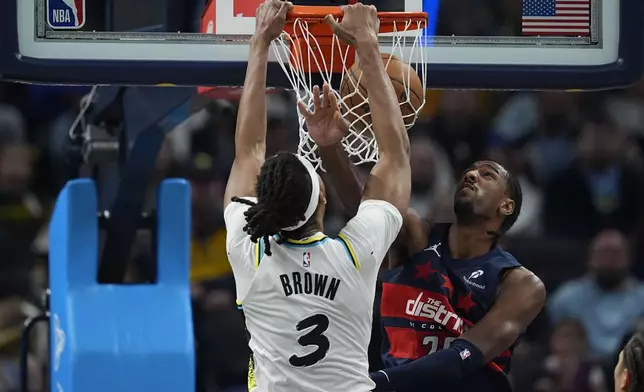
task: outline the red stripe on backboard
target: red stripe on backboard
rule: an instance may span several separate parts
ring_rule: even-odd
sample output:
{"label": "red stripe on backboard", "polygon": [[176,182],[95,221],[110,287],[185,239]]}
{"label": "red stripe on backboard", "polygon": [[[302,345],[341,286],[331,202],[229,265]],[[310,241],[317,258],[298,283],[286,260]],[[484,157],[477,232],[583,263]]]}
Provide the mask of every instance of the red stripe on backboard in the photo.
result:
{"label": "red stripe on backboard", "polygon": [[582,26],[575,26],[563,25],[551,24],[541,23],[537,24],[531,23],[529,24],[523,24],[524,28],[537,29],[556,29],[579,30],[588,30],[589,26],[588,25]]}
{"label": "red stripe on backboard", "polygon": [[209,29],[208,26],[211,25],[212,33],[216,33],[216,0],[209,0],[201,16],[201,20],[200,33],[209,33]]}
{"label": "red stripe on backboard", "polygon": [[587,31],[580,32],[572,31],[565,32],[559,31],[539,31],[535,32],[531,31],[527,31],[523,30],[523,34],[525,35],[546,36],[568,36],[572,37],[579,36],[589,36],[589,32]]}

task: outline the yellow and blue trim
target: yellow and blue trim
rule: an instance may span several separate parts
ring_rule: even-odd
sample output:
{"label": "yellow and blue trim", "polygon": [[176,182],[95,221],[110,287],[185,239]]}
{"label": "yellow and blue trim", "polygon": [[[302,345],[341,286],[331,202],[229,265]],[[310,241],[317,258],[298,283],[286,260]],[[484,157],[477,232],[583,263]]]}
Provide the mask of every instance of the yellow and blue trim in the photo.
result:
{"label": "yellow and blue trim", "polygon": [[255,257],[254,262],[255,270],[257,270],[263,258],[264,254],[264,243],[263,239],[260,238],[255,245]]}
{"label": "yellow and blue trim", "polygon": [[[297,248],[312,247],[321,245],[325,243],[328,239],[327,235],[321,234],[317,234],[310,237],[298,240],[289,238],[285,238],[283,245],[292,248]],[[275,235],[275,239],[277,240],[281,237]]]}
{"label": "yellow and blue trim", "polygon": [[340,233],[339,233],[336,239],[337,240],[342,244],[350,259],[357,270],[360,271],[361,267],[356,254],[353,248],[348,240],[344,234]]}
{"label": "yellow and blue trim", "polygon": [[[253,392],[257,387],[256,379],[255,374],[255,367],[253,354],[251,353],[249,360],[247,376],[247,387],[249,392]],[[242,311],[243,316],[243,308],[242,301],[236,300],[238,310]],[[247,338],[250,342],[250,335],[246,328]]]}
{"label": "yellow and blue trim", "polygon": [[248,370],[247,383],[247,387],[249,392],[253,392],[257,387],[255,372],[255,368],[254,359],[253,355],[251,353],[249,360]]}

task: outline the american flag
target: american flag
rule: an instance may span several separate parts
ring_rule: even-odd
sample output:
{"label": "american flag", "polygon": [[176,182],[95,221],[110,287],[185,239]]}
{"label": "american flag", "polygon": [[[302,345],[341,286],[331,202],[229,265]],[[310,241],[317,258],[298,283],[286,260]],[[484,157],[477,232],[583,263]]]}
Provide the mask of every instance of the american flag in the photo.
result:
{"label": "american flag", "polygon": [[590,36],[590,0],[523,0],[522,23],[522,32],[524,35],[555,36]]}

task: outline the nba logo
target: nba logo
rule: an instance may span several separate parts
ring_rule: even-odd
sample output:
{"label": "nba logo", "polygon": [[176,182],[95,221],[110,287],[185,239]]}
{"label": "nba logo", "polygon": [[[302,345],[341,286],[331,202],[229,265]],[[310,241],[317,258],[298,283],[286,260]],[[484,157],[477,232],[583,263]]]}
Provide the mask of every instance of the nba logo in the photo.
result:
{"label": "nba logo", "polygon": [[310,252],[304,252],[303,255],[303,266],[306,267],[310,267],[311,260],[311,256]]}
{"label": "nba logo", "polygon": [[85,0],[47,0],[47,23],[50,28],[55,29],[66,29],[73,30],[82,28],[84,26],[86,18],[85,7]]}

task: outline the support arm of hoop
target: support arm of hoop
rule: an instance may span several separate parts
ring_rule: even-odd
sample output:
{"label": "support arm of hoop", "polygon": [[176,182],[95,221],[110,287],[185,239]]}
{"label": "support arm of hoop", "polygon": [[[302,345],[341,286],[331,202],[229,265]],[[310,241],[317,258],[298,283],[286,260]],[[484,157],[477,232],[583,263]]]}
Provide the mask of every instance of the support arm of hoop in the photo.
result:
{"label": "support arm of hoop", "polygon": [[235,159],[232,166],[224,197],[224,208],[229,204],[233,196],[242,197],[255,196],[255,184],[262,165],[265,159],[267,118],[266,109],[266,87],[268,54],[269,46],[254,38],[251,44],[251,52],[248,63],[242,96],[240,100],[235,137]]}
{"label": "support arm of hoop", "polygon": [[[173,127],[163,121],[171,111],[187,101],[195,93],[193,88],[180,88],[162,89],[151,87],[127,87],[123,97],[123,136],[121,144],[123,161],[118,185],[113,201],[103,195],[100,199],[101,203],[109,206],[110,218],[106,223],[106,239],[98,270],[98,280],[103,283],[122,283],[130,258],[131,251],[150,180],[153,176],[157,156],[166,135]],[[104,184],[99,181],[99,191],[104,192],[110,187],[110,183]],[[150,270],[149,275],[155,275]]]}
{"label": "support arm of hoop", "polygon": [[323,165],[334,188],[344,207],[346,215],[353,216],[357,213],[362,195],[364,184],[361,182],[355,167],[350,160],[341,144],[339,142],[336,146],[320,147],[320,155]]}

